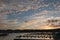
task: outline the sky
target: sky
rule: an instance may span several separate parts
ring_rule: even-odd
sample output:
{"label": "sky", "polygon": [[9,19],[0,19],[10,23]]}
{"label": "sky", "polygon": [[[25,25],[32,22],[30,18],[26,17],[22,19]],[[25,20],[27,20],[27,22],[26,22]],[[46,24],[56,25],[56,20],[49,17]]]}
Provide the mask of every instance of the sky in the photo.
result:
{"label": "sky", "polygon": [[[22,30],[27,29],[53,29],[60,28],[60,0],[0,0],[0,29],[18,29]],[[57,20],[57,21],[56,22],[56,20]]]}

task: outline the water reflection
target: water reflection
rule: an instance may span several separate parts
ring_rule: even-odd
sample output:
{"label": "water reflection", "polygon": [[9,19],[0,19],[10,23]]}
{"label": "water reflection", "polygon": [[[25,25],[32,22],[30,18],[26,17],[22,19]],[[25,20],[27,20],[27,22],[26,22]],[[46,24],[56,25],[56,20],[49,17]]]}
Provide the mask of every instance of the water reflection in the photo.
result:
{"label": "water reflection", "polygon": [[[55,32],[51,33],[53,32],[38,32],[40,33],[36,32],[31,32],[33,33],[9,33],[8,35],[4,36],[0,36],[0,40],[9,40],[20,39],[24,39],[22,38],[30,39],[28,38],[32,39],[36,39],[34,40],[41,39],[43,38],[43,40],[48,40],[46,39],[51,40],[60,40],[60,31],[59,33],[57,32],[53,33]],[[1,33],[0,32],[0,34],[1,34]]]}
{"label": "water reflection", "polygon": [[15,40],[13,39],[21,33],[10,33],[6,36],[0,36],[0,40]]}
{"label": "water reflection", "polygon": [[39,32],[35,33],[37,32],[33,33],[29,32],[31,33],[21,33],[18,37],[17,35],[15,40],[55,40],[53,38],[53,34],[49,32]]}

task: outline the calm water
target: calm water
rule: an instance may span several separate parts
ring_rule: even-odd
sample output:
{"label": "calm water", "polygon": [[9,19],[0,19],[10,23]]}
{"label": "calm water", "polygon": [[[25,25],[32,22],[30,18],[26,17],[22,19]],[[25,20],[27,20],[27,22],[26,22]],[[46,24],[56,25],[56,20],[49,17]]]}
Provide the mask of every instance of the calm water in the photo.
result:
{"label": "calm water", "polygon": [[0,40],[14,40],[14,38],[17,38],[15,37],[21,35],[21,33],[11,33],[6,36],[0,36]]}
{"label": "calm water", "polygon": [[0,40],[13,40],[15,38],[17,38],[15,37],[21,34],[19,33],[11,33],[6,36],[0,36]]}

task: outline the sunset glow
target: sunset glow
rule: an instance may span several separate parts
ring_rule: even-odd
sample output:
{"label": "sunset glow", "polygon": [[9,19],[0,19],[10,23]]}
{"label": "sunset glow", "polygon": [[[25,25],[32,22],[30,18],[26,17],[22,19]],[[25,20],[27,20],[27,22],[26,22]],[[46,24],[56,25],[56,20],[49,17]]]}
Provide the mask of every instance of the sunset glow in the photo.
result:
{"label": "sunset glow", "polygon": [[[0,29],[24,29],[22,30],[27,29],[41,29],[39,30],[44,29],[53,29],[60,28],[60,0],[0,0]],[[48,25],[53,24],[50,26]],[[49,21],[50,20],[52,21]],[[59,22],[56,22],[57,21]]]}

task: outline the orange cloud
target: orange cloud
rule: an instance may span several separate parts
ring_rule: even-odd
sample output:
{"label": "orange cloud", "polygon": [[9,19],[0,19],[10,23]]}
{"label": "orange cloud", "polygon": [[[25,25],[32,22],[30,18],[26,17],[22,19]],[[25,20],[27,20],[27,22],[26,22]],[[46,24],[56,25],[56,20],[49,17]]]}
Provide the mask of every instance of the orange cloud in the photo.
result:
{"label": "orange cloud", "polygon": [[[45,29],[53,29],[60,28],[58,25],[57,27],[58,23],[56,23],[56,26],[54,26],[55,22],[54,25],[51,21],[49,24],[48,20],[53,20],[51,19],[57,20],[55,19],[60,20],[59,18],[60,18],[60,17],[56,17],[57,18],[47,18],[43,20],[42,19],[40,20],[38,19],[26,21],[25,22],[25,23],[19,28],[23,30],[24,29],[41,29],[39,30],[43,29],[47,30]],[[58,20],[58,22],[59,22],[59,21]]]}
{"label": "orange cloud", "polygon": [[7,29],[8,27],[8,25],[3,23],[0,23],[0,29]]}
{"label": "orange cloud", "polygon": [[2,9],[6,7],[8,5],[4,4],[0,4],[0,9]]}

